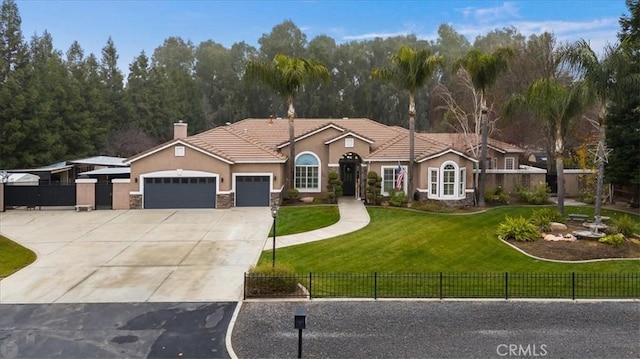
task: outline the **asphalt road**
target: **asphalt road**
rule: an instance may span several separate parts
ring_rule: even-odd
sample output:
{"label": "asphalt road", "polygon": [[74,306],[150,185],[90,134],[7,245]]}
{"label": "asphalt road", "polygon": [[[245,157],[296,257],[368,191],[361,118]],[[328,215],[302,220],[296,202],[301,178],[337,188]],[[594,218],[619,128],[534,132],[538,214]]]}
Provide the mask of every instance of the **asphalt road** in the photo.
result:
{"label": "asphalt road", "polygon": [[308,302],[247,302],[243,304],[232,337],[233,348],[239,358],[297,358],[298,332],[294,327],[294,312],[297,307],[307,307],[307,328],[303,332],[302,357],[307,358],[513,358],[519,357],[556,358],[640,358],[640,302],[529,302],[507,301],[485,302],[457,301],[343,301],[316,301]]}
{"label": "asphalt road", "polygon": [[237,303],[233,302],[218,303],[176,303],[50,304],[0,305],[0,359],[29,358],[37,359],[54,358],[75,359],[104,358],[229,358],[224,344],[226,331]]}

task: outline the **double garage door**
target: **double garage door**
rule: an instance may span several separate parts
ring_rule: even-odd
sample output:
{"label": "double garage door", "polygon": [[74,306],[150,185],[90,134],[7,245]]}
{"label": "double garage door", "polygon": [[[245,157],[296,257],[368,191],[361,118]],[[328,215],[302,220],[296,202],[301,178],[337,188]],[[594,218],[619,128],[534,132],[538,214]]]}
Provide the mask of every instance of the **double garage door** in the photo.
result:
{"label": "double garage door", "polygon": [[[144,178],[144,209],[195,208],[216,208],[216,177],[170,177],[168,178]],[[248,206],[270,206],[270,176],[236,176],[235,205],[239,207]]]}
{"label": "double garage door", "polygon": [[216,208],[216,184],[215,177],[174,177],[172,178],[145,178],[144,189],[144,209],[150,209],[181,208]]}

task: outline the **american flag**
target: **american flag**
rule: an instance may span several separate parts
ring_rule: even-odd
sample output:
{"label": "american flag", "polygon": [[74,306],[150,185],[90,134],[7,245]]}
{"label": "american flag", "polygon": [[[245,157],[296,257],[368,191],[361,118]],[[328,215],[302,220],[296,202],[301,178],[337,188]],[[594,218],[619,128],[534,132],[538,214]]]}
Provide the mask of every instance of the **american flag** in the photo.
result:
{"label": "american flag", "polygon": [[405,172],[403,168],[399,164],[397,171],[396,189],[400,191],[403,187],[403,181],[405,174]]}

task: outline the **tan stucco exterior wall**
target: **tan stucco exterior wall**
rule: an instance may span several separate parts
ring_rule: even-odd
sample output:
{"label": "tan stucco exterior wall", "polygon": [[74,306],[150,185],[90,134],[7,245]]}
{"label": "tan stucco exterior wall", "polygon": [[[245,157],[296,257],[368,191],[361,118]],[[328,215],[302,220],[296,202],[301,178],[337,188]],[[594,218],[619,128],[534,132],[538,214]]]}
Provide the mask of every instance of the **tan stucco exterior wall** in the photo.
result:
{"label": "tan stucco exterior wall", "polygon": [[[370,145],[366,142],[359,139],[351,136],[346,137],[338,140],[329,144],[329,148],[328,163],[333,164],[338,164],[342,156],[347,153],[350,152],[357,154],[362,158],[368,155],[370,150]],[[345,144],[346,139],[353,139],[354,147],[346,147]]]}
{"label": "tan stucco exterior wall", "polygon": [[414,181],[417,188],[424,189],[428,189],[428,168],[437,168],[439,169],[444,162],[451,161],[457,164],[461,168],[466,168],[466,188],[469,189],[473,188],[473,175],[474,163],[468,159],[460,156],[454,153],[447,153],[443,155],[417,164],[417,171],[420,175],[416,177],[418,181]]}
{"label": "tan stucco exterior wall", "polygon": [[185,156],[175,156],[175,146],[171,146],[167,148],[131,163],[131,182],[129,186],[130,191],[136,192],[140,191],[140,175],[165,170],[178,170],[176,169],[202,171],[218,175],[225,180],[221,181],[219,191],[230,191],[232,186],[230,165],[218,159],[205,154],[189,147],[185,146]]}
{"label": "tan stucco exterior wall", "polygon": [[117,210],[130,209],[130,202],[129,191],[130,181],[125,179],[119,180],[114,180],[112,190],[112,209]]}
{"label": "tan stucco exterior wall", "polygon": [[284,167],[284,163],[250,163],[233,164],[231,168],[233,174],[240,175],[246,174],[248,175],[257,173],[258,174],[264,174],[266,175],[271,174],[273,179],[273,188],[270,190],[280,190],[284,183],[285,178]]}
{"label": "tan stucco exterior wall", "polygon": [[76,181],[76,205],[89,205],[93,209],[95,209],[95,203],[96,205],[95,196],[95,185],[98,180],[92,179],[80,179]]}

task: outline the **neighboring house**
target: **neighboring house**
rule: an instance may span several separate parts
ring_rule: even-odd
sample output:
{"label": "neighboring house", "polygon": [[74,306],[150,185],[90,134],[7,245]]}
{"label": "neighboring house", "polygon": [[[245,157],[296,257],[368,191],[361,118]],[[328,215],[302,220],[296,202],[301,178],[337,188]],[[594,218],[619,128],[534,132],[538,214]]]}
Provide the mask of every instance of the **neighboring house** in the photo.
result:
{"label": "neighboring house", "polygon": [[[329,171],[336,171],[343,183],[343,195],[365,198],[367,172],[374,171],[382,178],[382,192],[385,196],[398,185],[400,190],[420,198],[437,200],[460,204],[469,204],[473,202],[474,175],[477,171],[478,161],[461,142],[456,134],[439,134],[417,133],[415,137],[415,153],[414,190],[408,189],[407,175],[398,180],[399,168],[407,172],[409,147],[409,132],[404,128],[386,125],[367,119],[296,119],[294,124],[296,159],[288,159],[289,145],[288,119],[247,119],[191,136],[187,136],[187,123],[174,124],[174,139],[130,158],[125,163],[130,165],[129,208],[226,208],[236,206],[269,206],[282,200],[284,188],[289,188],[290,165],[296,166],[293,186],[304,196],[326,197]],[[506,143],[490,140],[490,172],[494,171],[495,182],[514,183],[517,176],[524,183],[523,176],[529,169],[519,166],[522,150]]]}

